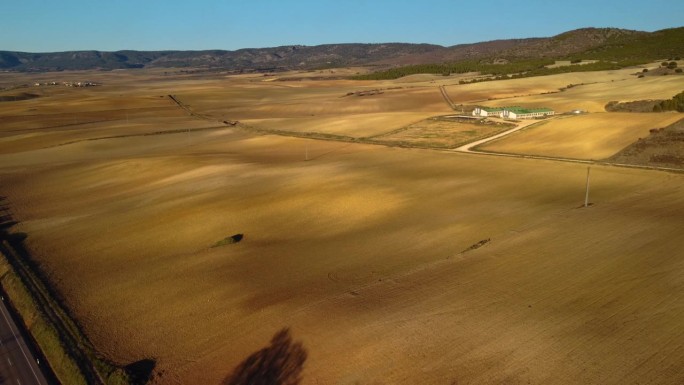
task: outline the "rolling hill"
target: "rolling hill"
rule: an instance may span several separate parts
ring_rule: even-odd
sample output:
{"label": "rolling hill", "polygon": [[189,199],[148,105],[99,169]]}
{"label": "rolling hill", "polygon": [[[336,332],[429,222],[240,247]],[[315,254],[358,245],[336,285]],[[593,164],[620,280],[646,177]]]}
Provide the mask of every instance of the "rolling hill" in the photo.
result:
{"label": "rolling hill", "polygon": [[646,32],[612,28],[584,28],[566,32],[553,37],[499,40],[446,47],[428,44],[389,43],[381,44],[330,44],[314,46],[297,45],[268,48],[250,48],[233,51],[217,50],[193,51],[140,51],[126,50],[113,52],[91,51],[79,51],[44,53],[35,53],[0,51],[0,69],[12,71],[47,71],[101,69],[106,70],[132,68],[161,67],[202,67],[241,70],[305,69],[359,65],[374,65],[382,67],[436,63],[450,63],[466,60],[496,61],[503,62],[524,59],[549,59],[558,58],[609,59],[624,58],[650,60],[683,54],[684,27],[651,32]]}

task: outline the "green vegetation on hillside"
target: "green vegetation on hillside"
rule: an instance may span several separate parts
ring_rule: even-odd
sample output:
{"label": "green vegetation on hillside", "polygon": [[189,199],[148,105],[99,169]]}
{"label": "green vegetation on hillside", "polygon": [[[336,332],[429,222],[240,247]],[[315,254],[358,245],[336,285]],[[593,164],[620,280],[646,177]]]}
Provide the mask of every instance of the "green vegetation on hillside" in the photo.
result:
{"label": "green vegetation on hillside", "polygon": [[630,36],[625,38],[615,40],[596,48],[591,49],[584,52],[580,55],[573,55],[584,59],[607,60],[636,60],[647,61],[680,56],[684,53],[684,27],[666,29],[647,34],[634,37]]}
{"label": "green vegetation on hillside", "polygon": [[[541,59],[531,56],[526,59],[513,59],[509,57],[510,62],[505,64],[494,64],[484,61],[467,60],[454,63],[430,64],[411,65],[359,76],[355,79],[364,80],[387,80],[420,73],[445,74],[475,72],[492,75],[496,77],[523,77],[548,75],[561,73],[612,70],[645,63],[660,59],[681,57],[684,52],[684,27],[641,34],[624,34],[609,38],[604,44],[575,54]],[[553,64],[556,59],[563,60],[569,60],[574,63],[584,60],[600,60],[595,63],[583,65],[546,68],[548,64]],[[561,34],[556,40],[556,46],[566,38]],[[536,52],[540,56],[544,56],[544,52]]]}
{"label": "green vegetation on hillside", "polygon": [[623,68],[647,62],[646,60],[625,60],[612,62],[604,61],[589,64],[551,68],[545,67],[555,62],[551,59],[530,59],[501,64],[484,63],[473,61],[466,61],[448,64],[436,64],[416,65],[394,68],[388,70],[357,76],[357,80],[385,80],[396,79],[404,76],[423,73],[438,74],[444,74],[476,72],[501,77],[514,78],[549,75],[561,73],[612,70]]}
{"label": "green vegetation on hillside", "polygon": [[545,65],[553,64],[553,60],[530,60],[511,63],[501,64],[497,64],[481,63],[477,61],[463,61],[455,63],[443,63],[410,65],[358,76],[355,78],[361,80],[384,80],[395,79],[409,75],[429,73],[432,74],[442,74],[446,75],[454,73],[459,73],[478,72],[496,75],[501,75],[513,73],[518,73],[544,67]]}

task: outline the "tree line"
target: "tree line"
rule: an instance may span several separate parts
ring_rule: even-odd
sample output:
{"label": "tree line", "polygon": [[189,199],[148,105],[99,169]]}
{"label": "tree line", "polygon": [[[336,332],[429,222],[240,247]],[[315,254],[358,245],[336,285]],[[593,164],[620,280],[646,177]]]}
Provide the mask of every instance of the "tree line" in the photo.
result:
{"label": "tree line", "polygon": [[506,78],[514,78],[549,75],[572,72],[614,70],[645,63],[645,61],[637,60],[607,61],[600,61],[588,64],[548,68],[549,65],[554,64],[556,60],[546,59],[531,59],[499,64],[474,61],[464,61],[453,63],[426,64],[405,66],[367,74],[356,76],[356,80],[390,80],[416,74],[441,74],[445,76],[452,74],[459,74],[471,72],[478,72],[484,75],[491,75],[495,78],[475,80],[475,81],[494,80]]}
{"label": "tree line", "polygon": [[654,112],[669,111],[673,111],[684,112],[684,91],[674,96],[672,99],[662,101],[654,106],[653,109]]}

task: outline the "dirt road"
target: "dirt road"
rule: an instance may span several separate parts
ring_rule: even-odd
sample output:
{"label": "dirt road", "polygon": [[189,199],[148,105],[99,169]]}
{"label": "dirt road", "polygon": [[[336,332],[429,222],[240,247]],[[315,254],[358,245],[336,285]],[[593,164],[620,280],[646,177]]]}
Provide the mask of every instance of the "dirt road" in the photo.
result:
{"label": "dirt road", "polygon": [[533,125],[541,122],[534,120],[530,120],[528,121],[524,121],[514,128],[486,138],[473,142],[464,145],[456,148],[452,151],[462,152],[481,153],[478,151],[472,151],[473,148],[480,145],[500,138],[511,134]]}

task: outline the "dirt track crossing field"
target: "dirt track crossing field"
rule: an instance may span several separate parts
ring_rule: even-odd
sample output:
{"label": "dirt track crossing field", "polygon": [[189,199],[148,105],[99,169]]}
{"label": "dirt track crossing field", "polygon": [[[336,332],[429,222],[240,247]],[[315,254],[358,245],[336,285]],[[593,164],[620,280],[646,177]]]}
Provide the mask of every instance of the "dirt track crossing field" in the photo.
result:
{"label": "dirt track crossing field", "polygon": [[[216,122],[194,119],[164,96],[174,94],[194,111],[221,120],[251,120],[256,127],[357,136],[389,132],[418,119],[450,113],[435,84],[337,81],[266,82],[259,76],[201,78],[130,71],[105,75],[111,84],[90,90],[49,91],[45,97],[0,105],[0,120],[13,122],[0,128],[0,192],[9,199],[32,252],[101,354],[122,365],[146,358],[156,360],[154,384],[216,384],[245,375],[247,357],[279,357],[308,384],[447,384],[460,383],[626,384],[681,384],[684,380],[684,335],[681,330],[684,308],[684,238],[679,235],[684,209],[683,174],[602,166],[592,166],[591,207],[583,208],[586,165],[545,160],[511,158],[259,134],[235,126],[210,129]],[[127,117],[113,100],[123,93],[135,101],[136,112]],[[407,87],[369,96],[341,98],[349,92],[395,86]],[[91,111],[84,126],[61,126],[84,111]],[[220,240],[237,233],[245,235],[239,243],[211,248]],[[617,145],[587,136],[587,144],[604,151]],[[449,95],[459,103],[468,101],[457,85],[449,85]],[[64,118],[43,122],[62,101]],[[568,79],[554,80],[535,89],[549,89]],[[577,103],[599,103],[585,94]],[[515,82],[511,87],[533,87],[531,82]],[[375,123],[359,126],[366,113]],[[519,134],[533,135],[534,127]]]}

